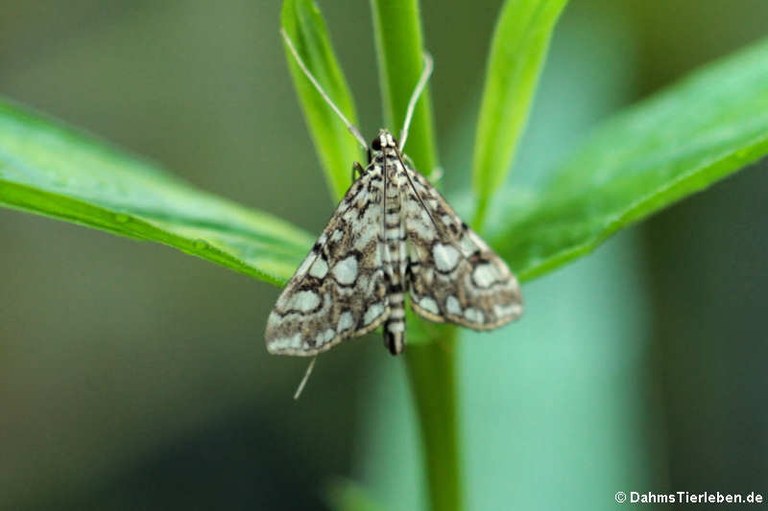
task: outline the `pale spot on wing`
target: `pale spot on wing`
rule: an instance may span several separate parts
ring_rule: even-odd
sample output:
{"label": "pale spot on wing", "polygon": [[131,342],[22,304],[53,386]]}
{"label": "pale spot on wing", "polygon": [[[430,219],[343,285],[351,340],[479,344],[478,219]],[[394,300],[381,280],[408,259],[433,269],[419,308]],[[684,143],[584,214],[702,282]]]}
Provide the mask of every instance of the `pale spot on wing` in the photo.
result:
{"label": "pale spot on wing", "polygon": [[456,316],[460,316],[462,312],[461,308],[460,303],[457,298],[451,295],[447,298],[446,303],[446,308],[449,313]]}
{"label": "pale spot on wing", "polygon": [[336,263],[332,271],[335,279],[339,284],[348,285],[353,284],[357,276],[357,260],[356,256],[352,255]]}
{"label": "pale spot on wing", "polygon": [[436,267],[439,271],[446,272],[452,271],[456,266],[459,260],[460,254],[455,248],[449,245],[445,245],[441,243],[436,243],[433,248],[433,255]]}
{"label": "pale spot on wing", "polygon": [[384,305],[381,303],[375,303],[370,305],[366,312],[364,316],[363,321],[365,325],[369,325],[381,315],[384,311]]}
{"label": "pale spot on wing", "polygon": [[340,241],[343,237],[343,231],[340,229],[336,229],[332,234],[330,239],[332,240],[330,241],[336,242]]}
{"label": "pale spot on wing", "polygon": [[277,338],[269,342],[268,349],[271,351],[279,351],[295,349],[302,349],[302,339],[300,333],[297,333],[290,337]]}
{"label": "pale spot on wing", "polygon": [[418,213],[418,221],[410,222],[409,221],[408,228],[414,232],[419,239],[430,243],[435,237],[436,231],[427,211],[420,207]]}
{"label": "pale spot on wing", "polygon": [[433,314],[438,315],[440,311],[436,302],[433,298],[425,296],[419,300],[419,306],[424,310]]}
{"label": "pale spot on wing", "polygon": [[475,253],[478,249],[483,247],[484,243],[477,238],[471,231],[467,231],[461,238],[460,243],[460,249],[464,255],[469,255]]}
{"label": "pale spot on wing", "polygon": [[330,341],[335,335],[335,331],[329,328],[323,332],[319,332],[316,336],[316,346],[320,346]]}
{"label": "pale spot on wing", "polygon": [[296,275],[305,275],[308,270],[314,261],[314,257],[315,255],[313,251],[309,256],[305,258],[300,267],[296,270]]}
{"label": "pale spot on wing", "polygon": [[342,332],[348,330],[354,326],[354,322],[352,314],[347,310],[340,315],[337,327],[338,332]]}
{"label": "pale spot on wing", "polygon": [[488,288],[498,279],[499,273],[497,269],[491,264],[486,263],[484,264],[480,264],[473,269],[472,278],[476,286],[482,288]]}
{"label": "pale spot on wing", "polygon": [[309,270],[309,275],[321,279],[325,277],[328,271],[328,265],[323,257],[319,256]]}
{"label": "pale spot on wing", "polygon": [[270,313],[267,320],[267,328],[274,328],[278,326],[281,320],[281,317],[274,310],[270,312]]}
{"label": "pale spot on wing", "polygon": [[464,317],[469,321],[475,323],[482,323],[484,319],[484,316],[482,312],[473,308],[469,308],[464,311]]}
{"label": "pale spot on wing", "polygon": [[522,307],[520,303],[512,303],[507,305],[499,304],[494,304],[494,311],[495,315],[499,318],[513,317],[517,317],[521,315],[522,311]]}
{"label": "pale spot on wing", "polygon": [[320,304],[320,298],[317,293],[307,290],[296,292],[291,298],[290,298],[286,305],[287,309],[292,310],[296,310],[302,312],[309,312],[315,309]]}

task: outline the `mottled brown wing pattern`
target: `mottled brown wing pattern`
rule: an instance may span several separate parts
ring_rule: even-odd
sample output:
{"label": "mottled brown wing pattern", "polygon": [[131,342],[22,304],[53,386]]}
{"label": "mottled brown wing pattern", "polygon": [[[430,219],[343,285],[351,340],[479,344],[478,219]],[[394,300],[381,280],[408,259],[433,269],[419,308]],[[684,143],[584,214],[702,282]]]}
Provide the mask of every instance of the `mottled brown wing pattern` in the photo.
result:
{"label": "mottled brown wing pattern", "polygon": [[326,351],[343,340],[372,331],[388,317],[389,309],[380,245],[383,181],[381,172],[376,168],[368,170],[352,185],[313,248],[283,291],[268,319],[265,337],[268,351],[275,354],[310,356]]}
{"label": "mottled brown wing pattern", "polygon": [[490,247],[459,218],[447,202],[422,175],[406,167],[405,171],[413,184],[405,187],[403,208],[407,233],[410,293],[414,310],[426,319],[439,322],[447,321],[478,330],[494,329],[517,318],[522,314],[522,298],[517,280],[504,262]]}

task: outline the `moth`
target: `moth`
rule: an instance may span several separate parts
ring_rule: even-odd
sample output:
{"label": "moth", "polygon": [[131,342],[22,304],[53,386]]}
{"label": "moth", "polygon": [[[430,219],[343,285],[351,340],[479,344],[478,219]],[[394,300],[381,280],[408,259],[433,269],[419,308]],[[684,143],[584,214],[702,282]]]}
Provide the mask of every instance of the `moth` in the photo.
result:
{"label": "moth", "polygon": [[405,349],[405,303],[407,295],[414,312],[433,322],[449,322],[477,330],[491,330],[516,319],[522,314],[522,297],[517,279],[498,255],[458,217],[454,210],[424,176],[413,169],[403,151],[414,109],[432,71],[431,57],[425,56],[425,68],[410,100],[399,142],[389,131],[382,129],[369,145],[333,103],[303,62],[290,39],[283,31],[283,36],[299,67],[367,151],[368,165],[353,164],[357,177],[338,206],[320,237],[281,294],[268,318],[265,337],[268,351],[274,354],[314,356],[348,339],[366,334],[382,326],[385,347],[395,356]]}

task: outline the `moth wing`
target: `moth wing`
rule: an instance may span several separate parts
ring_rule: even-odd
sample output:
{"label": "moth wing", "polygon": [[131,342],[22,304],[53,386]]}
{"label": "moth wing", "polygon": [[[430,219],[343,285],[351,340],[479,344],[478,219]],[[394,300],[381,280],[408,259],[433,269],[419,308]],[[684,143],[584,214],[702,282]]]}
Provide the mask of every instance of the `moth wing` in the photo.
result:
{"label": "moth wing", "polygon": [[381,208],[383,189],[383,179],[380,171],[373,167],[364,173],[350,188],[336,210],[315,245],[282,292],[268,318],[265,336],[268,351],[273,354],[312,356],[327,350],[345,339],[369,333],[385,320],[389,313],[380,244]]}
{"label": "moth wing", "polygon": [[408,247],[410,290],[413,308],[421,316],[432,321],[441,322],[447,321],[478,330],[490,330],[517,319],[522,313],[522,299],[518,281],[501,258],[474,232],[463,222],[436,189],[420,174],[406,167],[410,182],[406,186],[404,208]]}

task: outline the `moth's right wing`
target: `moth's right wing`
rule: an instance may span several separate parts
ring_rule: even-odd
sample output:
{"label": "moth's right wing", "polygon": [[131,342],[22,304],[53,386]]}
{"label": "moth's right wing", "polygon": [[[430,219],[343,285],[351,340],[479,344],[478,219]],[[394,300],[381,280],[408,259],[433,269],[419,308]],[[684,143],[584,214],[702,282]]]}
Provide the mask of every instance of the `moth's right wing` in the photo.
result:
{"label": "moth's right wing", "polygon": [[517,280],[505,263],[482,239],[463,222],[440,194],[421,174],[406,167],[409,182],[405,190],[404,209],[409,252],[409,275],[412,306],[418,314],[432,321],[440,322],[447,321],[477,330],[491,330],[516,319],[522,314],[522,298]]}
{"label": "moth's right wing", "polygon": [[380,243],[382,216],[383,179],[380,170],[371,167],[349,189],[313,248],[283,291],[268,318],[265,336],[268,351],[273,354],[312,356],[329,349],[343,340],[370,332],[383,322],[389,314]]}

